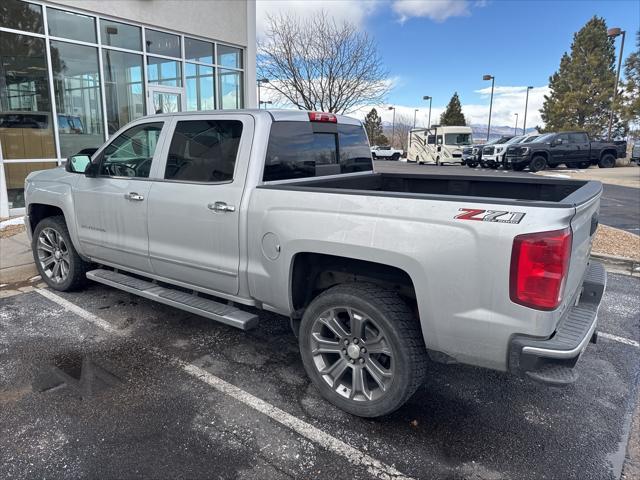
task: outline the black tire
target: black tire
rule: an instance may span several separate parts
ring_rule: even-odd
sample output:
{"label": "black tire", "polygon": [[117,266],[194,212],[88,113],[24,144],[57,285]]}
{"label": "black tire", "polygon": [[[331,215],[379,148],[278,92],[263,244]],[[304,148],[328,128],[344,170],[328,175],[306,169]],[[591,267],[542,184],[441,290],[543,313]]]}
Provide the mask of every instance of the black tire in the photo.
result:
{"label": "black tire", "polygon": [[529,170],[532,172],[536,172],[544,170],[546,168],[547,164],[546,158],[540,155],[539,155],[533,157],[529,165]]}
{"label": "black tire", "polygon": [[[45,218],[39,222],[34,231],[32,239],[32,250],[36,267],[44,282],[50,287],[56,290],[63,291],[77,290],[87,283],[86,273],[90,265],[79,256],[72,242],[63,216],[54,216]],[[59,275],[55,274],[55,267],[48,269],[46,264],[49,259],[55,263],[60,263]],[[55,239],[46,244],[40,243],[41,234],[47,239]],[[45,248],[50,248],[52,245],[54,250],[49,257]],[[56,262],[56,252],[61,253],[60,259]],[[65,269],[67,273],[64,275]]]}
{"label": "black tire", "polygon": [[490,164],[490,169],[498,170],[496,169],[498,169],[498,165],[497,163],[494,163]]}
{"label": "black tire", "polygon": [[578,168],[583,169],[587,169],[590,167],[591,163],[588,161],[585,161],[577,163]]}
{"label": "black tire", "polygon": [[436,166],[440,166],[441,164],[439,157],[437,157],[436,160]]}
{"label": "black tire", "polygon": [[[363,417],[377,417],[391,413],[403,405],[415,392],[423,382],[426,375],[427,361],[426,349],[418,321],[407,304],[395,292],[372,284],[361,283],[340,284],[327,290],[313,300],[304,313],[300,327],[299,344],[305,370],[323,397],[334,405],[351,414]],[[332,335],[332,341],[342,349],[340,353],[319,353],[313,350],[317,338]],[[383,390],[371,373],[384,363],[388,383]],[[364,335],[359,342],[351,330],[353,325],[350,314],[365,320],[361,322]],[[363,379],[363,389],[359,400],[353,387],[358,368]],[[326,322],[333,316],[342,328],[342,335],[335,334],[333,329],[328,329]],[[378,345],[390,354],[369,353],[365,347],[370,344],[372,349],[375,338]],[[359,353],[355,346],[356,353],[359,357],[356,361],[352,355],[353,346],[358,344],[364,353]],[[330,312],[334,314],[321,321],[322,315]],[[334,370],[340,371],[335,378],[330,377]],[[323,355],[330,357],[327,361]],[[328,371],[320,373],[323,368]],[[371,398],[366,395],[367,389]]]}
{"label": "black tire", "polygon": [[398,153],[394,153],[391,158],[394,161],[398,161],[400,158],[400,154]]}
{"label": "black tire", "polygon": [[598,164],[599,168],[611,168],[615,167],[616,161],[615,157],[611,154],[606,154],[601,157],[601,158]]}
{"label": "black tire", "polygon": [[377,159],[377,155],[374,153],[372,153],[372,159],[375,160]]}
{"label": "black tire", "polygon": [[468,161],[467,166],[470,168],[475,168],[477,165],[473,163],[469,163]]}

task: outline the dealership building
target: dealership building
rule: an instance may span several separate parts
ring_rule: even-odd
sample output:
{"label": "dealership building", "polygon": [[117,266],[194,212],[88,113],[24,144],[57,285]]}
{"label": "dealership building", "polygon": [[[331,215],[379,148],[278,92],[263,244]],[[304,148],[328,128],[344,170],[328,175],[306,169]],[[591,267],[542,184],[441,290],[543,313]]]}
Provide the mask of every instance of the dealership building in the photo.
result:
{"label": "dealership building", "polygon": [[87,148],[96,148],[127,123],[144,115],[169,112],[222,109],[254,108],[256,104],[255,43],[255,0],[66,0],[40,1],[0,0],[0,217],[24,213],[24,179],[31,171],[56,167],[69,156]]}

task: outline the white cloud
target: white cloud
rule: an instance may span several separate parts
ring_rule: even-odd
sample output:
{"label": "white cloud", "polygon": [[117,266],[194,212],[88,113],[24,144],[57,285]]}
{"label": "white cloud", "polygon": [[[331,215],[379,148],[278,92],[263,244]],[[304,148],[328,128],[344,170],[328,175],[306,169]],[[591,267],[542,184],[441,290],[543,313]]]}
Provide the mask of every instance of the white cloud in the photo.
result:
{"label": "white cloud", "polygon": [[[514,125],[515,119],[514,113],[519,113],[518,126],[522,127],[526,94],[526,86],[504,86],[502,87],[495,87],[491,122],[493,126],[509,126]],[[479,125],[487,125],[489,110],[489,98],[491,87],[476,91],[487,102],[481,104],[463,103],[462,108],[468,124]],[[549,89],[546,85],[530,89],[527,113],[527,128],[543,124],[539,111],[544,101],[544,95],[549,93]],[[427,105],[408,106],[404,105],[396,105],[396,122],[401,115],[413,121],[414,111],[418,107],[416,115],[416,127],[422,127],[427,125],[429,109]],[[391,124],[393,117],[393,110],[388,110],[389,105],[363,107],[351,114],[351,115],[362,120],[372,108],[376,108],[384,123]],[[446,105],[433,105],[431,115],[431,124],[437,124],[441,115],[445,109]]]}
{"label": "white cloud", "polygon": [[442,22],[451,17],[470,15],[470,2],[466,0],[396,0],[392,6],[394,12],[398,15],[400,22],[404,22],[410,18],[415,17],[425,17],[438,22]]}
{"label": "white cloud", "polygon": [[[522,126],[526,96],[526,86],[499,86],[494,88],[494,94],[492,114],[492,125],[512,125],[515,121],[515,113],[519,114],[518,123]],[[527,126],[531,127],[543,124],[539,111],[543,104],[545,95],[549,94],[549,86],[541,86],[530,89],[527,112]],[[463,112],[470,119],[470,123],[479,124],[486,124],[488,119],[488,111],[491,87],[487,87],[476,91],[488,103],[482,104],[463,104]]]}
{"label": "white cloud", "polygon": [[264,35],[267,25],[267,15],[289,14],[293,14],[302,19],[313,18],[319,11],[324,10],[329,16],[338,22],[347,21],[354,23],[357,27],[362,27],[366,18],[374,12],[381,4],[373,0],[342,0],[338,1],[318,0],[257,0],[256,5],[257,37],[260,38]]}

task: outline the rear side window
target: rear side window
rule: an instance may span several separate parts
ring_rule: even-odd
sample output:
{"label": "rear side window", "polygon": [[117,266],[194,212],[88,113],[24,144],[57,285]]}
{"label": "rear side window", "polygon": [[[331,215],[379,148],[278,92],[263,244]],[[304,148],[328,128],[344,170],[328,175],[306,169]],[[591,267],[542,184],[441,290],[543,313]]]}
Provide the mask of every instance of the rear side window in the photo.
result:
{"label": "rear side window", "polygon": [[349,173],[372,170],[371,153],[364,129],[360,126],[309,122],[288,122],[274,122],[271,127],[270,137],[265,162],[263,181],[270,181],[313,177],[344,173]]}
{"label": "rear side window", "polygon": [[178,122],[174,132],[167,160],[164,178],[170,180],[194,182],[221,182],[233,180],[233,176],[242,130],[242,122],[235,120],[192,120]]}
{"label": "rear side window", "polygon": [[584,133],[573,133],[569,134],[569,139],[571,143],[588,143],[588,138],[586,134]]}

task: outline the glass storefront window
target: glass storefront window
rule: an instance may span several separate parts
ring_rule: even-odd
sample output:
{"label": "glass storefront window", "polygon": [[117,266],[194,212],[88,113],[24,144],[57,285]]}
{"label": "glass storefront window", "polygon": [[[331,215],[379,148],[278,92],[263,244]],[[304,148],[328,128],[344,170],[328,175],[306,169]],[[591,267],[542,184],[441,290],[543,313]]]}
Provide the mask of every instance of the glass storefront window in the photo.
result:
{"label": "glass storefront window", "polygon": [[149,29],[145,29],[145,35],[146,47],[147,53],[162,55],[180,58],[182,57],[181,51],[180,38],[178,35],[171,34]]}
{"label": "glass storefront window", "polygon": [[101,35],[101,44],[131,50],[142,51],[142,45],[141,28],[139,27],[109,20],[101,19],[100,21]]}
{"label": "glass storefront window", "polygon": [[51,109],[45,43],[44,39],[0,31],[0,140],[4,160],[56,158],[53,124]]}
{"label": "glass storefront window", "polygon": [[151,85],[178,86],[182,86],[181,62],[177,61],[154,57],[147,57],[148,69],[147,68],[148,83]]}
{"label": "glass storefront window", "polygon": [[21,208],[25,207],[24,190],[24,181],[30,172],[58,167],[56,162],[30,162],[28,163],[4,163],[0,168],[4,167],[7,191],[9,203],[9,208]]}
{"label": "glass storefront window", "polygon": [[103,61],[108,131],[109,136],[114,133],[127,123],[144,115],[144,110],[143,66],[142,56],[113,50],[103,49]]}
{"label": "glass storefront window", "polygon": [[77,153],[84,148],[97,148],[104,142],[99,70],[97,48],[58,41],[51,41],[51,55],[54,80],[54,88],[58,117],[58,126],[60,141],[60,150],[63,158]]}
{"label": "glass storefront window", "polygon": [[225,67],[234,68],[243,68],[242,55],[242,50],[237,48],[227,46],[218,44],[218,65]]}
{"label": "glass storefront window", "polygon": [[221,109],[237,109],[242,108],[243,103],[242,92],[242,73],[240,72],[225,70],[220,70],[219,78],[220,88],[220,93]]}
{"label": "glass storefront window", "polygon": [[186,83],[186,108],[189,111],[202,110],[211,110],[215,109],[215,85],[214,68],[206,66],[187,63],[185,67]]}
{"label": "glass storefront window", "polygon": [[185,38],[185,59],[205,63],[213,63],[214,53],[214,46],[212,43],[189,38]]}
{"label": "glass storefront window", "polygon": [[42,6],[17,0],[3,0],[0,3],[0,27],[8,28],[42,34],[44,33],[42,13]]}
{"label": "glass storefront window", "polygon": [[51,8],[47,8],[47,18],[49,35],[64,38],[92,43],[96,43],[96,38],[95,19],[88,16]]}

